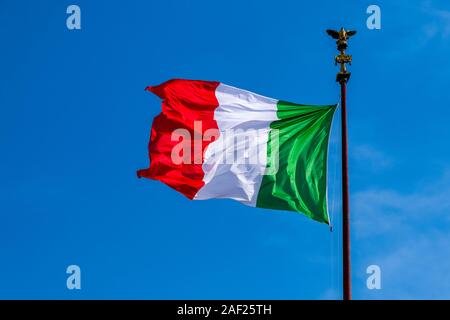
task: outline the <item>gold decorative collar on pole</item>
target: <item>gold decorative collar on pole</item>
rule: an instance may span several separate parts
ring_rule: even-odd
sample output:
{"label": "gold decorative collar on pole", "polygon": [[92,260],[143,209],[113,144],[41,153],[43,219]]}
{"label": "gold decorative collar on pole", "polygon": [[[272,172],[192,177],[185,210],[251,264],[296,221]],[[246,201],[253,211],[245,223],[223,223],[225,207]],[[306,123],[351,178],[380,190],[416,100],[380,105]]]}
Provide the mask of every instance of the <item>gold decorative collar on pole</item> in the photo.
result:
{"label": "gold decorative collar on pole", "polygon": [[340,83],[345,83],[349,80],[351,73],[347,71],[346,66],[347,62],[350,66],[352,61],[352,56],[344,52],[348,46],[347,42],[350,37],[356,34],[356,31],[348,31],[342,28],[338,31],[332,30],[326,30],[327,34],[331,36],[334,39],[336,39],[337,48],[340,52],[339,55],[335,56],[335,65],[340,64],[340,70],[337,74],[336,81]]}

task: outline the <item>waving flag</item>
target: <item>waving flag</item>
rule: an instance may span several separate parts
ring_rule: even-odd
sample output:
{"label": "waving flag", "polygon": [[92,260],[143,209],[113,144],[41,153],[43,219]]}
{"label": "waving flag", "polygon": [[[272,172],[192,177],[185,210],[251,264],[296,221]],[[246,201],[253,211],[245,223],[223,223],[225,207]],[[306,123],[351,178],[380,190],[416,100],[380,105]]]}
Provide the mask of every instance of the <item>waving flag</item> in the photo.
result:
{"label": "waving flag", "polygon": [[157,86],[150,86],[145,89],[162,98],[162,112],[154,118],[149,145],[150,168],[137,171],[138,176],[158,180],[178,191],[190,199],[200,200],[214,198],[230,198],[250,206],[282,210],[296,211],[320,222],[329,223],[327,207],[327,160],[328,142],[335,105],[319,106],[296,104],[266,97],[217,82],[174,79]]}

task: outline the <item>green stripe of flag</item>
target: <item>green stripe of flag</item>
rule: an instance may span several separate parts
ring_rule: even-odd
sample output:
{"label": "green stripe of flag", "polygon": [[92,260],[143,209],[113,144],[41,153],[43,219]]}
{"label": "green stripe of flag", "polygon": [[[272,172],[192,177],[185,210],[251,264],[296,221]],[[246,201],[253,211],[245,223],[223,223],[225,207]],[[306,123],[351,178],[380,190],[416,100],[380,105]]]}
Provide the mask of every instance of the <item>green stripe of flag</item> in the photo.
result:
{"label": "green stripe of flag", "polygon": [[[330,134],[333,115],[336,109],[336,105],[328,106],[312,106],[295,104],[283,101],[279,101],[277,105],[277,115],[279,119],[271,124],[271,130],[267,149],[268,161],[266,175],[264,175],[258,195],[256,206],[265,208],[294,211],[299,212],[315,220],[329,224],[327,205],[327,164],[328,142]],[[277,166],[278,157],[278,170],[270,171]],[[278,138],[279,148],[275,147]],[[277,158],[276,154],[277,148],[279,153]]]}

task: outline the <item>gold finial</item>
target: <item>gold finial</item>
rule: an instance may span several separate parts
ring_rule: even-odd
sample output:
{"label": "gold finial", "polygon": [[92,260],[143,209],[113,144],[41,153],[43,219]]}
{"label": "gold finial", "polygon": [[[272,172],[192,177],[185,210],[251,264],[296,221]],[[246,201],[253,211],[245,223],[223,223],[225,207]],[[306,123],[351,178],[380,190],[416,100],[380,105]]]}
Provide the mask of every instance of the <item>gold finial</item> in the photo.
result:
{"label": "gold finial", "polygon": [[352,56],[344,52],[348,46],[347,42],[350,37],[356,34],[356,31],[349,31],[342,28],[338,31],[332,30],[326,30],[327,34],[331,36],[334,39],[336,39],[337,48],[340,52],[339,55],[335,56],[335,65],[340,64],[340,70],[337,75],[336,80],[337,82],[344,83],[348,81],[350,77],[351,73],[347,71],[346,66],[347,63],[351,65],[352,60]]}

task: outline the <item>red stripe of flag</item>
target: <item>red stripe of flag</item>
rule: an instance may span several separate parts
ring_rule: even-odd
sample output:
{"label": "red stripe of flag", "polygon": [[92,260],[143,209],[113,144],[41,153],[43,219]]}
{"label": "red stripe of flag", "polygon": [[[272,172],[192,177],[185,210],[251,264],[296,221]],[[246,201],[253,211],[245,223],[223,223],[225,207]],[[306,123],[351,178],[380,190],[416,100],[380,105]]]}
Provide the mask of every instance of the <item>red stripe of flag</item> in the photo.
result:
{"label": "red stripe of flag", "polygon": [[[151,133],[150,141],[148,146],[150,162],[150,168],[137,171],[137,176],[158,180],[168,185],[193,200],[193,198],[204,184],[203,180],[204,174],[202,167],[204,151],[211,142],[197,139],[197,143],[201,144],[201,158],[195,161],[194,144],[194,131],[197,130],[197,137],[203,137],[204,132],[209,129],[219,129],[214,118],[214,112],[218,105],[215,91],[220,82],[173,79],[157,86],[150,86],[145,89],[154,93],[162,99],[162,112],[154,118]],[[176,164],[172,161],[171,154],[173,149],[180,141],[172,141],[172,133],[177,129],[186,129],[192,138],[191,143],[191,162]],[[197,124],[194,129],[194,121],[201,121],[201,126]]]}

